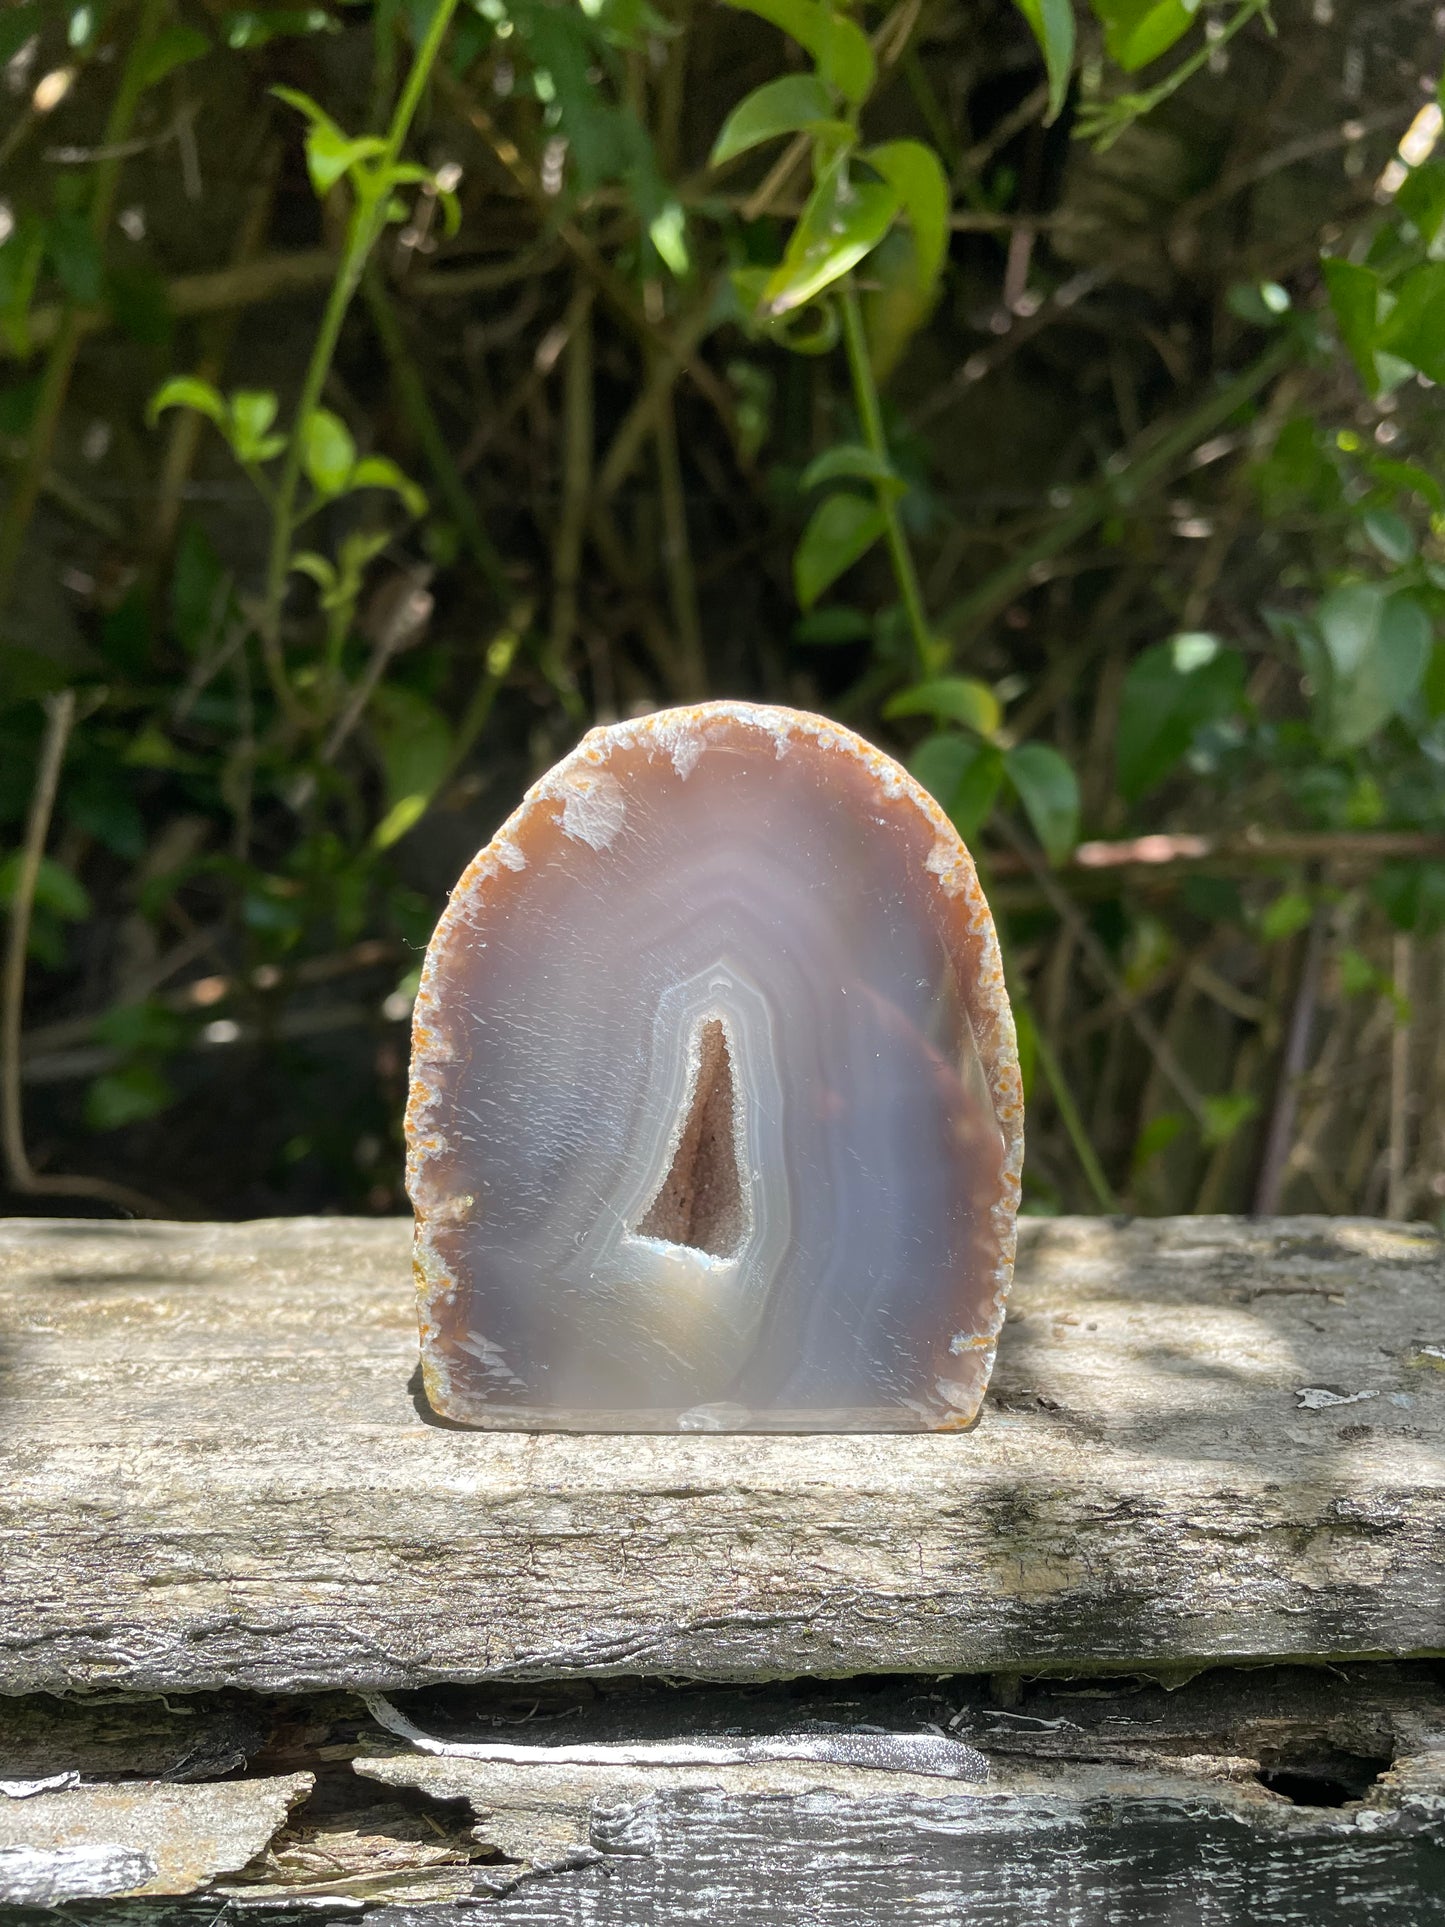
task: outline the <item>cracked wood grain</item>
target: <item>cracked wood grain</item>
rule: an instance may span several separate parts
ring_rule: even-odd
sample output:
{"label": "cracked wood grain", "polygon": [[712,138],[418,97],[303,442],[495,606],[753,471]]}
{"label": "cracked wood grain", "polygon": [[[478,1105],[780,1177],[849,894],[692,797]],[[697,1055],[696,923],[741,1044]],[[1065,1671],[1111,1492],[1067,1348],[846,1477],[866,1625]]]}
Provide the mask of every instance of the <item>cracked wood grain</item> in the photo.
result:
{"label": "cracked wood grain", "polygon": [[[430,1423],[412,1388],[416,1349],[405,1223],[321,1220],[202,1226],[14,1221],[0,1234],[0,1691],[406,1688],[431,1682],[622,1673],[737,1679],[882,1671],[998,1671],[1445,1651],[1445,1380],[1435,1355],[1445,1343],[1440,1239],[1427,1230],[1362,1220],[1029,1221],[995,1381],[978,1427],[954,1437],[569,1437],[470,1433]],[[1349,1403],[1310,1405],[1309,1389]]]}

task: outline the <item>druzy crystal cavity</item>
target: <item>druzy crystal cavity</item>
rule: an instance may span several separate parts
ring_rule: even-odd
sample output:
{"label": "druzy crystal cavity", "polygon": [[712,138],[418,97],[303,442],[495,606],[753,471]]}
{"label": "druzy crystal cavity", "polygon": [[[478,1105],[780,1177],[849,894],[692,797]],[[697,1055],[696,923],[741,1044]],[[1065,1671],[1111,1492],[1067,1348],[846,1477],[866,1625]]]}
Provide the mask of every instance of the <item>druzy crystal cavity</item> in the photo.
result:
{"label": "druzy crystal cavity", "polygon": [[1022,1105],[1013,1029],[994,930],[967,852],[940,809],[898,765],[837,724],[785,709],[719,702],[595,730],[537,785],[458,883],[429,947],[416,1008],[407,1129],[426,1393],[437,1412],[465,1424],[514,1429],[831,1431],[954,1428],[974,1418],[987,1383],[1011,1271],[1022,1146]]}

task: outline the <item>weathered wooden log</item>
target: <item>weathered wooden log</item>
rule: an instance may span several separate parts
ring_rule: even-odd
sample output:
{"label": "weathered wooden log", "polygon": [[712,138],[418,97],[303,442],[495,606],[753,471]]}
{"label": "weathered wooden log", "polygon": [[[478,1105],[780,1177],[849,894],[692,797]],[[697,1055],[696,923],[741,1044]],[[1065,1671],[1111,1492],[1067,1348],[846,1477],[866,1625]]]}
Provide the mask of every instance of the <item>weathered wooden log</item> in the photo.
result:
{"label": "weathered wooden log", "polygon": [[[1093,1927],[1110,1920],[1254,1927],[1363,1918],[1373,1927],[1416,1927],[1445,1917],[1445,1693],[1430,1663],[1210,1672],[1168,1692],[1137,1678],[1026,1683],[893,1679],[765,1688],[614,1684],[429,1691],[408,1701],[408,1714],[446,1737],[626,1754],[626,1764],[485,1764],[398,1748],[352,1695],[284,1700],[234,1694],[183,1700],[0,1701],[0,1903],[67,1904],[84,1927],[211,1927],[227,1919],[275,1927],[365,1914],[374,1927],[459,1927],[481,1919],[583,1926],[826,1927],[963,1920],[999,1927]],[[827,1747],[881,1731],[962,1736],[990,1762],[987,1780],[968,1783],[829,1762],[697,1769],[647,1763],[677,1739],[746,1741],[787,1729]],[[14,1797],[38,1759],[81,1785]],[[237,1745],[255,1777],[234,1778]],[[204,1751],[209,1735],[222,1736],[226,1757]]]}
{"label": "weathered wooden log", "polygon": [[1,1238],[0,1691],[396,1688],[443,1681],[617,1673],[740,1678],[888,1670],[975,1671],[1445,1651],[1445,1290],[1437,1235],[1368,1221],[1035,1221],[1025,1226],[1015,1295],[989,1400],[975,1430],[956,1437],[535,1437],[451,1430],[431,1420],[413,1386],[416,1349],[405,1223],[317,1220],[210,1226],[13,1222]]}

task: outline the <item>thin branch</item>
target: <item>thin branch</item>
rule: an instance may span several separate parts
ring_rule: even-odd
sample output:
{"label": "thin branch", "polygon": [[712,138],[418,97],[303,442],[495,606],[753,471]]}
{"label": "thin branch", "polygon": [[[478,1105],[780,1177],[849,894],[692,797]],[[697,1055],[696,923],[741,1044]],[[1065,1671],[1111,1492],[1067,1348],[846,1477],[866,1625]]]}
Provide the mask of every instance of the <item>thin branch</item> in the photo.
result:
{"label": "thin branch", "polygon": [[146,1195],[104,1179],[35,1173],[25,1145],[21,1091],[21,1043],[28,948],[37,885],[56,798],[61,768],[76,715],[76,692],[70,690],[45,698],[46,723],[8,920],[3,988],[0,992],[0,1129],[10,1187],[22,1194],[95,1198],[140,1215],[164,1215],[162,1208]]}
{"label": "thin branch", "polygon": [[1280,1067],[1274,1103],[1254,1197],[1253,1215],[1268,1216],[1279,1210],[1293,1139],[1301,1083],[1307,1068],[1310,1042],[1318,1002],[1328,928],[1328,913],[1317,906],[1310,925],[1283,1058]]}
{"label": "thin branch", "polygon": [[1078,945],[1099,979],[1137,1031],[1164,1078],[1170,1084],[1198,1124],[1205,1125],[1207,1114],[1204,1098],[1180,1062],[1165,1036],[1133,998],[1113,965],[1106,948],[1043,861],[1033,851],[1005,815],[999,814],[994,821],[1022,858],[1044,896],[1061,920],[1073,930]]}

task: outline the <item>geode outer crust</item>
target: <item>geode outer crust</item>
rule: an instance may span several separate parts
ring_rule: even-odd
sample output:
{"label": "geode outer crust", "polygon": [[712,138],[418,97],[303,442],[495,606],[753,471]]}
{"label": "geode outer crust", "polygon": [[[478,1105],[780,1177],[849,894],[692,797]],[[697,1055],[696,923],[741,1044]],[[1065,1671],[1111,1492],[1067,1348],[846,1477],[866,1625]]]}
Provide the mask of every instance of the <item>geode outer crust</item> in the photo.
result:
{"label": "geode outer crust", "polygon": [[974,1419],[988,1381],[1013,1263],[1024,1114],[1014,1031],[993,924],[968,853],[941,809],[900,766],[843,727],[800,711],[715,702],[597,729],[538,783],[458,882],[429,947],[415,1009],[407,1137],[425,1387],[434,1410],[461,1423],[505,1429],[830,1431],[958,1428]]}

